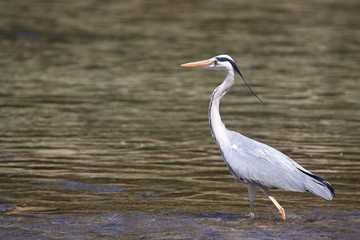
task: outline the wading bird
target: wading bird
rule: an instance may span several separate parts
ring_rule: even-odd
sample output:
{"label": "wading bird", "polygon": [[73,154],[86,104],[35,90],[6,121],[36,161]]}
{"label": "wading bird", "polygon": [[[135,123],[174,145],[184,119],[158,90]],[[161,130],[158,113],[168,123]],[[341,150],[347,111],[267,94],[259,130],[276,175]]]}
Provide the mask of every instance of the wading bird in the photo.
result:
{"label": "wading bird", "polygon": [[325,180],[313,174],[279,151],[265,144],[246,137],[239,133],[227,129],[221,120],[219,109],[220,100],[233,85],[235,74],[238,73],[251,92],[262,102],[260,98],[254,93],[246,81],[233,59],[227,55],[220,55],[209,59],[201,61],[187,63],[180,65],[183,67],[200,67],[212,70],[225,70],[227,75],[223,83],[214,90],[211,97],[208,114],[211,133],[214,140],[218,147],[225,162],[233,176],[246,185],[249,193],[250,209],[250,213],[246,215],[254,218],[254,209],[253,205],[256,187],[260,188],[274,204],[277,208],[282,219],[287,219],[283,208],[270,194],[269,189],[281,189],[291,191],[303,192],[307,191],[327,200],[331,200],[335,195],[333,187]]}

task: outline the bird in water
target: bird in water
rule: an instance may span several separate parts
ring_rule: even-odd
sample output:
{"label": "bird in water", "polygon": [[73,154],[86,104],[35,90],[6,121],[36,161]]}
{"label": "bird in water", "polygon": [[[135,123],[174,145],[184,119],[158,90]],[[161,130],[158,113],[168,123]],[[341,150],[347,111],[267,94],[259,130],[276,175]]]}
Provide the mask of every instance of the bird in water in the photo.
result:
{"label": "bird in water", "polygon": [[249,193],[250,209],[250,213],[246,215],[254,218],[254,199],[256,188],[261,189],[277,208],[282,219],[286,219],[285,209],[270,195],[269,189],[281,189],[291,191],[303,192],[307,191],[327,200],[331,200],[335,195],[334,190],[330,183],[320,177],[313,174],[301,166],[289,157],[277,150],[267,145],[249,138],[237,132],[228,130],[223,123],[219,111],[220,100],[233,85],[235,78],[237,72],[251,92],[262,102],[260,98],[251,89],[233,59],[227,55],[220,55],[210,59],[182,64],[181,67],[199,67],[212,70],[223,70],[227,73],[225,80],[212,93],[210,102],[208,115],[210,128],[213,138],[220,151],[224,161],[234,177],[246,185]]}

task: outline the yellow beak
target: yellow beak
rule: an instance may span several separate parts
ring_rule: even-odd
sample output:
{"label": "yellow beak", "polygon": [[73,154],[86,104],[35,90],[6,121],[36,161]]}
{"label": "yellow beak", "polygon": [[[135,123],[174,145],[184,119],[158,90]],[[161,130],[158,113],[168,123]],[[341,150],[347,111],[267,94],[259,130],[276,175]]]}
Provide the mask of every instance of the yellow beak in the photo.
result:
{"label": "yellow beak", "polygon": [[179,65],[182,67],[203,67],[210,66],[213,62],[209,60],[202,60],[204,61],[200,61],[192,62]]}

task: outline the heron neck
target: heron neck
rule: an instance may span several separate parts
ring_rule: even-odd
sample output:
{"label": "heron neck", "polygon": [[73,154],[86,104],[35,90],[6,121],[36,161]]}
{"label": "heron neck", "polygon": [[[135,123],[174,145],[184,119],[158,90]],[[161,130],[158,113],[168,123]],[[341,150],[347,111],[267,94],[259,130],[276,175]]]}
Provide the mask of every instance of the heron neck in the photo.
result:
{"label": "heron neck", "polygon": [[232,86],[234,83],[234,72],[232,71],[228,71],[228,73],[223,83],[216,88],[212,94],[209,106],[209,123],[213,139],[215,140],[216,144],[220,147],[226,147],[230,146],[229,138],[225,135],[227,130],[221,119],[220,113],[219,110],[220,100]]}

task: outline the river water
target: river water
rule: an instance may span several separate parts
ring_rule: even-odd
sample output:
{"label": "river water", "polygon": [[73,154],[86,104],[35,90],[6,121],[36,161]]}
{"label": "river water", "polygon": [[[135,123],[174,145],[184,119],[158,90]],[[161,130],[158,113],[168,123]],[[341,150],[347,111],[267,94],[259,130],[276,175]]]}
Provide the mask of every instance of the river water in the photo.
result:
{"label": "river water", "polygon": [[[0,200],[0,239],[355,239],[360,234],[359,119],[360,5],[358,1],[241,1],[231,0],[184,1],[146,0],[128,1],[27,1],[14,0],[0,2]],[[259,191],[256,196],[254,220],[244,217],[249,210],[246,187],[236,183],[229,173],[211,137],[207,120],[207,108],[211,92],[224,79],[224,73],[195,69],[180,69],[181,63],[209,58],[224,53],[233,57],[254,90],[265,102],[260,104],[239,80],[222,101],[221,115],[228,128],[277,148],[314,173],[327,179],[335,187],[336,197],[330,202],[308,193],[297,193],[273,190],[273,195],[286,209],[288,220],[282,221],[272,203]]]}

